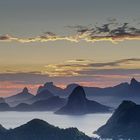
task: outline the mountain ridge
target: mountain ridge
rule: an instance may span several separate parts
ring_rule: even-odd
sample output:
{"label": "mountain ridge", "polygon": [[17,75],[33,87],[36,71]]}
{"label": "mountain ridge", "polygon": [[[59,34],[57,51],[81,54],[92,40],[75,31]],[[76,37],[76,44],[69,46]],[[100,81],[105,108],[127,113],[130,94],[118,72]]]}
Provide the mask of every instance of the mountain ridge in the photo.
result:
{"label": "mountain ridge", "polygon": [[1,126],[0,132],[0,136],[1,140],[19,140],[20,137],[20,140],[46,140],[47,137],[47,140],[81,140],[91,140],[91,138],[87,136],[83,133],[78,130],[77,128],[73,128],[61,129],[58,127],[56,127],[42,120],[38,119],[34,119],[22,125],[13,129],[10,129],[8,130]]}
{"label": "mountain ridge", "polygon": [[126,139],[131,139],[138,140],[140,139],[140,135],[139,131],[140,127],[140,105],[137,104],[131,101],[123,101],[116,110],[113,114],[109,119],[106,124],[100,127],[96,132],[99,135],[103,138],[112,138],[117,139],[121,138]]}

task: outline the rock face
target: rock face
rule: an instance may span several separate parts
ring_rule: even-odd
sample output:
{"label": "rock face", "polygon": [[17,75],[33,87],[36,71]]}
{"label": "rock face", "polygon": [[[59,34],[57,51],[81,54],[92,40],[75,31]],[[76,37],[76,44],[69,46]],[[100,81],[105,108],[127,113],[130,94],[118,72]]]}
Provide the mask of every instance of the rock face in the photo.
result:
{"label": "rock face", "polygon": [[57,127],[55,127],[42,120],[36,119],[35,119],[21,126],[14,129],[7,130],[5,129],[1,126],[0,133],[0,139],[3,140],[37,140],[91,140],[91,138],[90,138],[83,133],[77,130],[79,129],[75,128],[61,129]]}
{"label": "rock face", "polygon": [[139,140],[140,138],[140,131],[139,133],[140,127],[140,105],[135,104],[134,102],[128,101],[123,101],[120,105],[116,110],[112,116],[107,122],[106,124],[98,129],[96,133],[102,137],[105,138],[114,138],[115,140],[119,138],[129,139]]}
{"label": "rock face", "polygon": [[79,114],[94,113],[105,112],[109,112],[109,110],[110,108],[106,106],[100,104],[94,101],[91,101],[86,98],[86,95],[84,91],[83,87],[79,86],[77,86],[73,91],[68,98],[68,101],[66,105],[59,110],[55,112],[58,114]]}

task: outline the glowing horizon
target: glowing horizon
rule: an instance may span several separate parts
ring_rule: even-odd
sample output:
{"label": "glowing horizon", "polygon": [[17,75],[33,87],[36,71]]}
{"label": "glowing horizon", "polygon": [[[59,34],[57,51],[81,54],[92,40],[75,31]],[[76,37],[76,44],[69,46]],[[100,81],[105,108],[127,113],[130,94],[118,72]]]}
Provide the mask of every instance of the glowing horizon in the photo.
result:
{"label": "glowing horizon", "polygon": [[130,78],[134,77],[140,81],[140,54],[139,56],[140,48],[140,19],[139,15],[140,11],[139,7],[140,3],[138,0],[130,1],[132,0],[124,1],[119,0],[115,1],[109,0],[104,1],[96,0],[93,1],[89,0],[78,0],[76,1],[72,0],[68,1],[62,0],[57,1],[55,0],[39,0],[22,1],[16,0],[10,1],[6,0],[4,1],[0,1],[0,19],[1,17],[0,32],[0,96],[4,96],[11,95],[18,92],[26,86],[30,88],[32,92],[35,92],[38,86],[48,82],[52,81],[57,85],[64,87],[68,84],[73,83],[80,83],[81,85],[105,87],[114,85],[124,81],[129,81]]}

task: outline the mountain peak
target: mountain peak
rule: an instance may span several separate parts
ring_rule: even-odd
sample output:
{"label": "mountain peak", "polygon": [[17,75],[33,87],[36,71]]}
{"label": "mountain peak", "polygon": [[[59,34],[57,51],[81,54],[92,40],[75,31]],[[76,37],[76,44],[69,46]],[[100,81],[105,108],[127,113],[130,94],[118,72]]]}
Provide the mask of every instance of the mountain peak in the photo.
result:
{"label": "mountain peak", "polygon": [[139,82],[134,78],[132,78],[130,84],[131,87],[134,88],[140,88],[140,82]]}
{"label": "mountain peak", "polygon": [[23,93],[29,93],[29,91],[27,87],[25,87],[22,92]]}
{"label": "mountain peak", "polygon": [[131,79],[131,83],[135,83],[138,82],[134,77]]}
{"label": "mountain peak", "polygon": [[124,100],[119,106],[119,108],[124,108],[122,109],[126,108],[124,109],[135,106],[136,104],[134,102],[126,100]]}
{"label": "mountain peak", "polygon": [[140,127],[140,105],[138,105],[131,101],[123,101],[115,111],[113,114],[109,119],[106,124],[98,129],[96,134],[103,138],[108,138],[125,139],[133,139],[138,140],[140,139],[140,135],[139,131]]}
{"label": "mountain peak", "polygon": [[102,105],[94,101],[88,100],[86,97],[86,95],[83,87],[82,86],[78,86],[72,91],[73,92],[69,95],[67,104],[57,111],[54,113],[63,114],[72,114],[77,115],[90,113],[101,112],[107,112],[109,111],[109,107]]}
{"label": "mountain peak", "polygon": [[57,139],[66,140],[73,140],[71,139],[78,140],[91,140],[91,138],[87,136],[83,133],[78,130],[79,129],[73,128],[61,129],[58,127],[56,127],[42,120],[36,119],[32,120],[31,121],[16,128],[8,130],[4,130],[0,131],[1,132],[0,135],[1,140],[14,140],[19,137],[20,137],[20,140],[47,140],[45,139],[52,140],[59,140]]}
{"label": "mountain peak", "polygon": [[79,86],[77,86],[73,91],[69,97],[69,101],[77,100],[81,101],[79,100],[83,101],[86,100],[86,95],[84,90],[83,87]]}
{"label": "mountain peak", "polygon": [[49,127],[49,124],[43,120],[39,119],[35,119],[37,118],[34,119],[26,123],[27,124],[33,126],[31,125],[37,126],[44,125],[48,125]]}
{"label": "mountain peak", "polygon": [[54,86],[53,82],[46,82],[44,85],[44,87],[50,87]]}

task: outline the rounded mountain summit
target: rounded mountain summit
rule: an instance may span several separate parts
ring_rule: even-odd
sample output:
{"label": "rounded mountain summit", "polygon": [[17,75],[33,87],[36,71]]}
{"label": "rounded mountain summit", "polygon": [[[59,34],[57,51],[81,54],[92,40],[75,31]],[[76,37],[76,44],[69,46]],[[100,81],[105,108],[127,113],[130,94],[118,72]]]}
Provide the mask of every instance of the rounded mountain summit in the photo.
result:
{"label": "rounded mountain summit", "polygon": [[92,113],[108,112],[109,112],[111,108],[107,106],[101,104],[95,101],[88,100],[86,97],[85,91],[84,90],[82,86],[78,86],[72,91],[73,92],[69,95],[67,104],[63,107],[54,113],[59,114],[65,114],[78,115]]}

